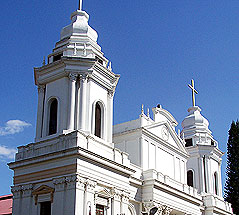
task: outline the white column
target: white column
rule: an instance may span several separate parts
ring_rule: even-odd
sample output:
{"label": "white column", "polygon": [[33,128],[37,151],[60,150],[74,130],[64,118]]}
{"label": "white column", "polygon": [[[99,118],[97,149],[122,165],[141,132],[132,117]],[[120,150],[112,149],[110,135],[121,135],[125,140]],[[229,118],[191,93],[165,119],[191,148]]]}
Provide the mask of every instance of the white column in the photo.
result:
{"label": "white column", "polygon": [[13,187],[12,187],[11,191],[13,194],[13,198],[12,213],[14,215],[20,214],[21,212],[21,197],[22,199],[21,194],[21,186],[15,186]]}
{"label": "white column", "polygon": [[74,130],[75,125],[74,121],[75,111],[75,106],[76,90],[76,86],[77,74],[71,73],[69,75],[69,107],[68,118],[68,122],[67,129],[70,130]]}
{"label": "white column", "polygon": [[71,176],[66,176],[65,183],[66,181],[66,190],[64,194],[64,215],[68,215],[72,214],[73,215],[75,214],[76,202],[76,187],[77,175],[69,175]]}
{"label": "white column", "polygon": [[106,112],[105,114],[107,118],[106,123],[104,128],[106,137],[106,140],[111,143],[112,141],[112,135],[113,119],[113,98],[114,92],[112,91],[108,91],[107,102],[107,107]]}
{"label": "white column", "polygon": [[96,182],[92,181],[88,179],[87,180],[85,184],[85,201],[84,206],[85,204],[84,208],[85,208],[84,214],[86,215],[90,214],[89,213],[90,210],[92,215],[94,214],[96,209],[95,206],[94,202],[95,200],[95,192]]}
{"label": "white column", "polygon": [[201,158],[198,158],[199,166],[199,170],[198,175],[199,173],[199,176],[198,180],[199,178],[199,184],[198,182],[199,186],[199,192],[205,192],[205,183],[204,178],[205,180],[204,172],[205,172],[204,170],[203,157],[199,157]]}
{"label": "white column", "polygon": [[205,156],[205,170],[206,178],[205,176],[206,180],[205,184],[206,182],[206,185],[208,194],[211,190],[209,184],[210,182],[211,184],[212,178],[211,179],[209,173],[209,169],[208,158],[209,160],[208,156]]}
{"label": "white column", "polygon": [[[76,183],[76,191],[75,208],[75,215],[84,215],[84,196],[86,183],[84,178],[83,178],[78,175],[77,174]],[[94,214],[92,210],[91,209],[91,213],[92,215]]]}
{"label": "white column", "polygon": [[223,197],[222,196],[222,182],[221,167],[221,162],[223,161],[220,161],[218,165],[218,189],[219,193],[218,191],[219,196]]}
{"label": "white column", "polygon": [[79,118],[80,116],[79,123],[79,129],[84,130],[85,130],[86,113],[86,92],[87,88],[86,90],[87,84],[87,75],[83,74],[81,75],[80,76],[80,95],[79,112]]}
{"label": "white column", "polygon": [[113,192],[112,207],[112,214],[115,215],[120,214],[121,212],[121,191],[120,191],[116,189],[114,189]]}
{"label": "white column", "polygon": [[43,118],[44,106],[44,102],[45,86],[43,85],[38,85],[38,102],[37,117],[36,134],[36,140],[37,140],[42,137]]}
{"label": "white column", "polygon": [[123,214],[127,214],[128,213],[129,201],[129,193],[124,191],[123,191],[121,199],[122,199],[121,202],[122,200],[121,205],[121,213]]}
{"label": "white column", "polygon": [[59,178],[53,179],[53,182],[55,190],[54,195],[52,207],[52,214],[63,215],[64,215],[65,207],[67,207],[67,205],[65,205],[64,195],[66,195],[65,190],[65,177],[61,177]]}
{"label": "white column", "polygon": [[28,185],[23,185],[22,188],[22,210],[23,214],[28,215],[32,215],[32,209],[35,205],[34,206],[35,202],[33,199],[32,193],[33,187],[33,185],[31,184],[26,184]]}

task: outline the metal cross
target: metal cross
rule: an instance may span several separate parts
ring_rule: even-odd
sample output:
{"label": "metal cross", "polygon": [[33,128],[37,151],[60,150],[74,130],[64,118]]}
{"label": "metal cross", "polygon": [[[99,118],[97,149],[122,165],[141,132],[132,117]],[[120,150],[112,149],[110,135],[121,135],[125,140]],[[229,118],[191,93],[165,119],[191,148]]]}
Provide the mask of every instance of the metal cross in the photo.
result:
{"label": "metal cross", "polygon": [[191,85],[188,84],[188,85],[192,90],[192,102],[194,108],[196,106],[195,97],[195,93],[198,94],[197,90],[194,88],[194,80],[192,79],[191,81]]}
{"label": "metal cross", "polygon": [[78,10],[82,10],[82,0],[79,0],[79,5]]}

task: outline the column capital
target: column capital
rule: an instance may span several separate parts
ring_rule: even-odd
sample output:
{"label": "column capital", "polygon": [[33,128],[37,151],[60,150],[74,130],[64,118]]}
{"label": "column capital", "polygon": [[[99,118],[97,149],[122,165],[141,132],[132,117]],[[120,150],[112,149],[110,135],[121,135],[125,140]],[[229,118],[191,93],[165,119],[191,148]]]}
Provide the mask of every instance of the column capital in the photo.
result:
{"label": "column capital", "polygon": [[69,73],[69,77],[68,75],[70,81],[75,82],[77,80],[78,74],[74,73]]}
{"label": "column capital", "polygon": [[94,193],[95,192],[95,188],[97,184],[96,182],[89,179],[87,179],[85,185],[86,183],[86,191]]}
{"label": "column capital", "polygon": [[115,92],[113,91],[115,90],[108,90],[107,92],[109,97],[112,98],[113,97]]}
{"label": "column capital", "polygon": [[130,194],[129,192],[123,191],[121,197],[122,195],[122,202],[127,203],[129,202],[129,198]]}
{"label": "column capital", "polygon": [[162,215],[168,215],[172,212],[172,208],[169,207],[165,205],[163,205],[162,207],[161,205]]}
{"label": "column capital", "polygon": [[112,195],[115,200],[120,201],[121,201],[121,199],[122,191],[116,188],[113,188],[112,191]]}
{"label": "column capital", "polygon": [[87,81],[87,80],[89,76],[88,74],[80,74],[80,80],[84,82]]}
{"label": "column capital", "polygon": [[38,93],[44,93],[45,87],[45,85],[37,85],[38,89]]}
{"label": "column capital", "polygon": [[60,191],[64,190],[65,184],[65,177],[61,177],[59,178],[55,178],[53,179],[53,183],[55,187],[56,191]]}
{"label": "column capital", "polygon": [[27,185],[22,185],[21,188],[23,196],[31,196],[31,193],[33,189],[33,185],[31,184],[25,184]]}

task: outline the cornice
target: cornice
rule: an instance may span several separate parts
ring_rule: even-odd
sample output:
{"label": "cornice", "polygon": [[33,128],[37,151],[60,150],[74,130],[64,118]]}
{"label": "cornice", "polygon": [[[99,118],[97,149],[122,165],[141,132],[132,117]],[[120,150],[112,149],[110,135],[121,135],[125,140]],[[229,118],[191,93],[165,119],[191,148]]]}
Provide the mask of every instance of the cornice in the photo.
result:
{"label": "cornice", "polygon": [[131,169],[131,168],[124,165],[116,162],[113,160],[104,157],[100,155],[88,150],[78,146],[71,148],[67,149],[49,153],[38,156],[36,156],[32,158],[28,158],[23,160],[12,162],[8,164],[11,169],[22,168],[28,166],[34,165],[38,163],[47,162],[58,159],[64,157],[74,157],[87,160],[98,165],[103,165],[103,166],[111,169],[111,170],[123,175],[130,177],[131,174],[135,173],[135,170]]}
{"label": "cornice", "polygon": [[96,59],[89,58],[73,57],[62,57],[61,60],[54,62],[44,66],[38,68],[34,68],[34,72],[35,82],[36,85],[42,84],[43,85],[60,78],[67,77],[69,73],[82,74],[89,73],[89,79],[91,79],[95,81],[106,89],[114,92],[120,76],[112,72],[107,68],[103,66],[96,61]]}

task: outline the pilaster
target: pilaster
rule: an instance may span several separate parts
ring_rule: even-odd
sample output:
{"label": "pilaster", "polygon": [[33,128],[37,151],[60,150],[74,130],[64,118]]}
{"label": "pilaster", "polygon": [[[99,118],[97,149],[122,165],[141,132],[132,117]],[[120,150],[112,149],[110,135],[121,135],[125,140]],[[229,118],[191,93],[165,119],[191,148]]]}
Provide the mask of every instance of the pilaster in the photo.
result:
{"label": "pilaster", "polygon": [[112,214],[120,214],[122,213],[121,204],[121,196],[122,192],[119,190],[115,188],[112,191],[112,197],[113,195],[112,204]]}
{"label": "pilaster", "polygon": [[21,194],[21,186],[12,186],[11,191],[13,194],[13,201],[12,212],[14,215],[20,213],[21,213],[21,201],[22,203]]}
{"label": "pilaster", "polygon": [[124,191],[123,190],[121,197],[121,213],[123,214],[127,214],[129,205],[129,193]]}
{"label": "pilaster", "polygon": [[207,192],[211,192],[211,186],[210,185],[213,179],[211,177],[210,179],[209,164],[208,160],[209,160],[208,156],[205,156],[205,176],[206,182],[205,180],[207,191]]}
{"label": "pilaster", "polygon": [[80,176],[78,174],[76,177],[76,200],[77,204],[75,204],[75,214],[78,215],[83,215],[84,213],[84,200],[85,190],[85,186],[86,180]]}
{"label": "pilaster", "polygon": [[95,191],[96,185],[97,183],[89,179],[87,179],[85,183],[85,196],[84,200],[85,199],[84,203],[85,213],[87,215],[89,214],[89,211],[91,211],[91,214],[94,214],[95,209],[96,211],[95,204]]}
{"label": "pilaster", "polygon": [[38,85],[38,100],[37,117],[36,134],[36,140],[37,140],[42,137],[43,121],[44,104],[45,90],[45,85]]}
{"label": "pilaster", "polygon": [[86,119],[86,107],[87,109],[86,104],[87,104],[86,97],[87,87],[87,83],[88,75],[86,74],[81,74],[80,77],[80,93],[79,110],[79,129],[84,130],[86,129],[85,125]]}
{"label": "pilaster", "polygon": [[[65,205],[64,210],[64,214],[75,214],[76,198],[76,187],[77,175],[72,175],[65,177],[66,189],[66,191],[64,197],[64,203]],[[79,203],[80,205],[80,202]]]}
{"label": "pilaster", "polygon": [[66,184],[65,181],[65,177],[59,177],[61,178],[57,178],[53,179],[54,189],[55,187],[54,199],[55,199],[52,210],[53,214],[57,214],[60,215],[64,214],[65,208],[65,198],[64,200],[65,192],[65,188]]}
{"label": "pilaster", "polygon": [[69,109],[68,122],[67,129],[70,130],[74,130],[75,126],[75,121],[74,123],[75,115],[75,106],[76,90],[76,86],[77,74],[71,73],[69,75]]}
{"label": "pilaster", "polygon": [[106,137],[107,141],[111,143],[112,141],[112,130],[113,126],[112,128],[113,120],[113,103],[114,91],[110,90],[108,90],[107,101],[107,117],[106,130],[105,128],[106,133]]}

